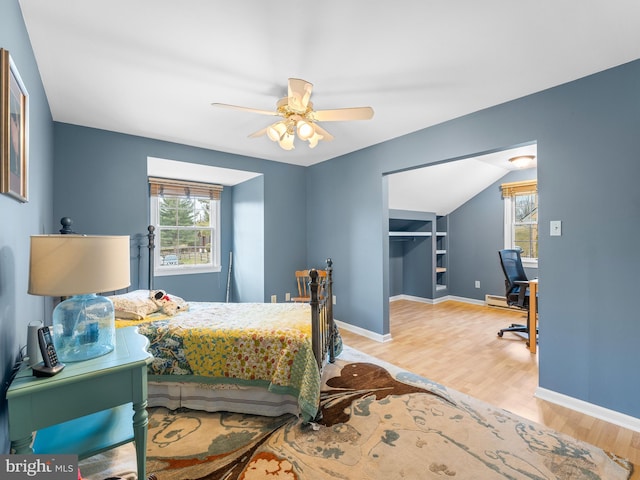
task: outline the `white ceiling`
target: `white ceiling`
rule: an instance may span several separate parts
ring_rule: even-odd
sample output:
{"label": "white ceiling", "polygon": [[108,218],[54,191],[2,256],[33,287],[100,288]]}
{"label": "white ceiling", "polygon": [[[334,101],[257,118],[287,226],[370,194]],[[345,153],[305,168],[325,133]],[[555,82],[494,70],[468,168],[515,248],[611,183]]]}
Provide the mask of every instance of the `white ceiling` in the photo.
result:
{"label": "white ceiling", "polygon": [[388,176],[388,205],[390,209],[430,212],[440,215],[447,215],[517,167],[509,162],[509,158],[527,155],[532,155],[536,158],[527,168],[537,168],[537,145],[530,145],[470,158],[437,164],[393,174]]}
{"label": "white ceiling", "polygon": [[[526,1],[504,0],[406,0],[399,2],[372,0],[270,0],[19,0],[54,120],[293,164],[310,165],[406,134],[444,121],[640,58],[640,2],[636,0],[550,0]],[[250,139],[246,136],[272,123],[274,117],[211,107],[212,101],[272,110],[280,97],[285,96],[288,77],[300,77],[315,84],[311,99],[317,110],[372,105],[376,115],[369,121],[323,123],[323,127],[336,137],[333,142],[321,142],[313,151],[299,141],[295,151],[284,151],[265,137]]]}

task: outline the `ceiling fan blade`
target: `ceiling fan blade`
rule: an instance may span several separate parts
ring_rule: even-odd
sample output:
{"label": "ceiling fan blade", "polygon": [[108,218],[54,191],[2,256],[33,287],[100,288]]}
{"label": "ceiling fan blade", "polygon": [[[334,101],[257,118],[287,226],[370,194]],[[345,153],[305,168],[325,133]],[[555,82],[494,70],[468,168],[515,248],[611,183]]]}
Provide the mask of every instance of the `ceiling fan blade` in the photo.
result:
{"label": "ceiling fan blade", "polygon": [[230,109],[243,111],[260,114],[273,116],[277,116],[278,112],[247,107],[232,105],[221,103],[211,103],[212,106]]}
{"label": "ceiling fan blade", "polygon": [[267,128],[269,127],[266,127],[253,133],[248,136],[250,138],[256,138],[266,134],[267,132]]}
{"label": "ceiling fan blade", "polygon": [[299,113],[304,113],[307,109],[313,86],[312,84],[304,80],[295,78],[288,78],[288,105],[290,110]]}
{"label": "ceiling fan blade", "polygon": [[333,140],[334,139],[333,135],[332,135],[321,127],[316,123],[313,123],[314,127],[317,133],[323,137],[322,140],[329,141]]}
{"label": "ceiling fan blade", "polygon": [[346,108],[327,110],[319,110],[314,112],[314,118],[318,121],[342,121],[363,120],[367,120],[372,118],[374,114],[372,107],[355,107],[353,108]]}

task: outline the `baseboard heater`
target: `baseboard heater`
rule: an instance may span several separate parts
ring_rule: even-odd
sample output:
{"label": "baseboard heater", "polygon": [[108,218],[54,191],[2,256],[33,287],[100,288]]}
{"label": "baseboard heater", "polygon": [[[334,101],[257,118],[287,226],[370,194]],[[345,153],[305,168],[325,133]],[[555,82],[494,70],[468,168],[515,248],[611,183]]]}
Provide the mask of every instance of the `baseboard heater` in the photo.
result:
{"label": "baseboard heater", "polygon": [[485,302],[487,306],[507,308],[509,308],[509,307],[504,296],[492,295],[487,294],[486,296],[485,294]]}

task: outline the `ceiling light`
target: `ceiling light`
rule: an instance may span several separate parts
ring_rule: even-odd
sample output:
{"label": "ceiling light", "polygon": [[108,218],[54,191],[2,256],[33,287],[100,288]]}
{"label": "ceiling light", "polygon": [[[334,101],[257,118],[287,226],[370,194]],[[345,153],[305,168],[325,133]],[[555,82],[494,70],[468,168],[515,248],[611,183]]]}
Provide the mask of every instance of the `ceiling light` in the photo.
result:
{"label": "ceiling light", "polygon": [[273,141],[279,141],[286,132],[286,126],[282,120],[268,127],[267,132],[268,137]]}
{"label": "ceiling light", "polygon": [[319,141],[325,138],[318,130],[322,131],[313,121],[310,116],[293,113],[283,108],[280,113],[286,118],[267,127],[266,132],[268,137],[273,141],[278,143],[280,147],[286,150],[291,150],[295,149],[294,142],[296,135],[300,140],[309,142],[309,147],[313,148],[317,145]]}
{"label": "ceiling light", "polygon": [[529,168],[533,166],[535,162],[535,155],[521,155],[514,157],[510,158],[508,161],[516,167],[520,169]]}
{"label": "ceiling light", "polygon": [[316,132],[314,132],[314,134],[308,139],[309,143],[309,148],[314,148],[318,143],[318,141],[323,139],[324,137]]}
{"label": "ceiling light", "polygon": [[294,143],[294,138],[295,138],[293,134],[286,132],[282,135],[282,136],[278,143],[279,143],[280,147],[285,150],[291,150],[295,148]]}
{"label": "ceiling light", "polygon": [[297,123],[297,133],[298,137],[302,140],[308,140],[315,134],[315,130],[313,126],[308,122],[304,120],[299,120]]}
{"label": "ceiling light", "polygon": [[360,120],[367,120],[372,118],[374,113],[372,107],[356,107],[314,111],[313,104],[310,100],[312,84],[301,79],[289,78],[288,83],[288,96],[278,100],[276,112],[227,104],[215,103],[211,105],[269,115],[278,115],[284,119],[249,135],[250,138],[256,138],[266,134],[273,142],[277,142],[282,149],[289,150],[294,149],[294,141],[296,136],[303,141],[309,141],[309,148],[314,148],[320,140],[331,141],[335,137],[314,122]]}

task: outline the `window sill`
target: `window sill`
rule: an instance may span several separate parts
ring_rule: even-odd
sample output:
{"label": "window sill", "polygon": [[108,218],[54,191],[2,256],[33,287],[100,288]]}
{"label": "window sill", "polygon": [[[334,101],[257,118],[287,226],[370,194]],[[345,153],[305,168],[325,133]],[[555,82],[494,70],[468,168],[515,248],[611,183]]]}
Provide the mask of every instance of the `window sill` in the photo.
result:
{"label": "window sill", "polygon": [[163,268],[159,267],[155,269],[153,273],[154,277],[168,276],[187,275],[194,274],[213,273],[217,273],[221,272],[221,265],[216,267],[165,267]]}

